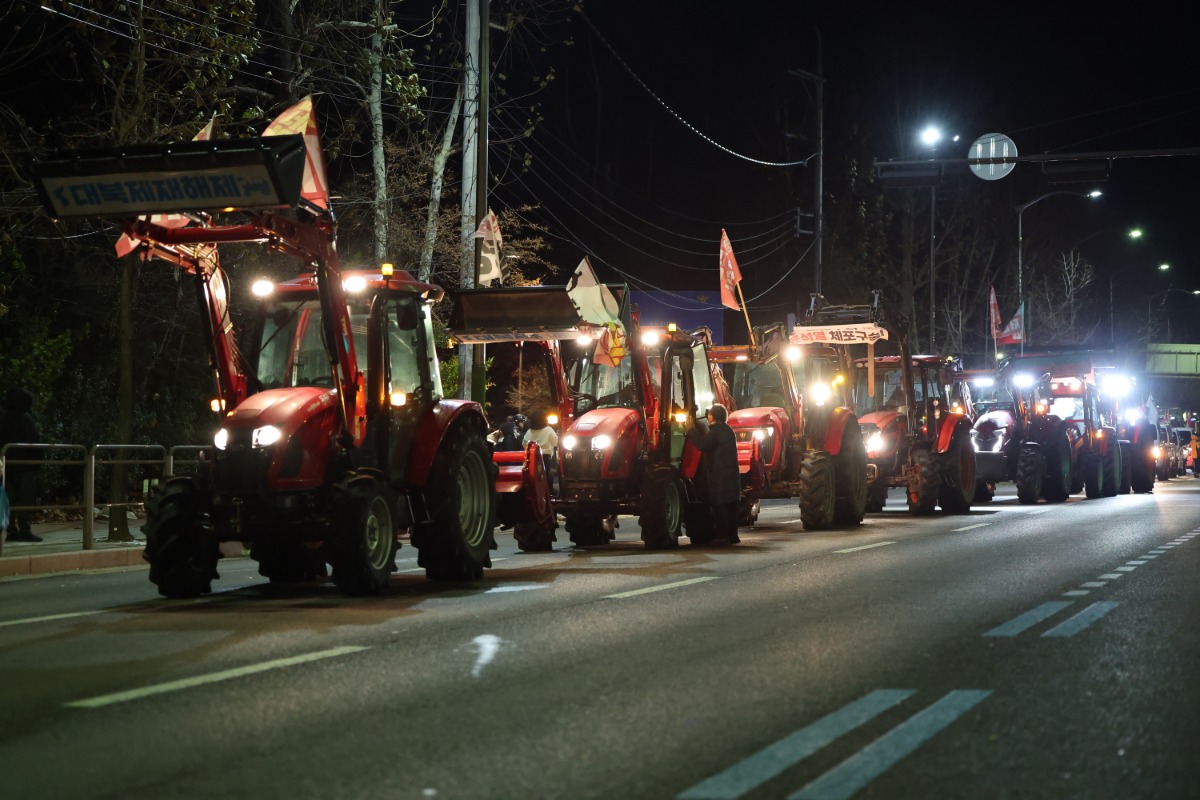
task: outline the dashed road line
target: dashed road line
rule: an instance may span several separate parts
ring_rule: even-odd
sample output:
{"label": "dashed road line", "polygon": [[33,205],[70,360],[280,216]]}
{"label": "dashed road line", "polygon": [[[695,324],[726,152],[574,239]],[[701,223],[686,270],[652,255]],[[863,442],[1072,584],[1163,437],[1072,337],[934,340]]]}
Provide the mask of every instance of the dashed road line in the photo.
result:
{"label": "dashed road line", "polygon": [[1118,579],[1123,577],[1123,573],[1106,573],[1098,576],[1097,580],[1102,580],[1109,581]]}
{"label": "dashed road line", "polygon": [[842,736],[866,723],[914,694],[915,690],[884,689],[873,692],[770,745],[722,772],[709,778],[678,795],[678,800],[733,800],[767,782]]}
{"label": "dashed road line", "polygon": [[41,623],[81,617],[107,613],[103,610],[91,610],[86,611],[66,613],[19,619],[0,622],[0,627],[7,627],[28,624]]}
{"label": "dashed road line", "polygon": [[890,541],[884,541],[840,550],[832,551],[835,553],[849,553],[885,546],[896,544],[898,542]]}
{"label": "dashed road line", "polygon": [[1101,588],[1107,585],[1107,581],[1091,581],[1089,582],[1085,582],[1079,585],[1085,588]]}
{"label": "dashed road line", "polygon": [[983,527],[993,524],[992,523],[988,523],[979,523],[951,530],[954,532],[959,532],[966,531]]}
{"label": "dashed road line", "polygon": [[848,800],[861,789],[952,723],[991,694],[991,690],[960,690],[950,692],[938,701],[895,728],[817,779],[799,792],[789,795],[788,800]]}
{"label": "dashed road line", "polygon": [[1063,592],[1063,596],[1070,597],[1074,597],[1085,596],[1091,593],[1089,590],[1071,590]]}
{"label": "dashed road line", "polygon": [[1138,568],[1135,566],[1119,566],[1115,568],[1115,572],[1123,572],[1128,573],[1136,570]]}
{"label": "dashed road line", "polygon": [[1043,633],[1041,637],[1050,637],[1059,638],[1068,637],[1080,632],[1104,616],[1118,606],[1118,602],[1103,601],[1092,604],[1053,628]]}
{"label": "dashed road line", "polygon": [[337,648],[274,660],[209,674],[173,681],[66,703],[64,707],[85,708],[96,708],[146,697],[224,681],[268,671],[340,656],[363,651],[370,648],[358,646],[344,646]]}
{"label": "dashed road line", "polygon": [[606,599],[621,599],[680,587],[718,579],[719,576],[704,576],[671,583],[648,587],[609,595],[605,596]]}
{"label": "dashed road line", "polygon": [[1072,601],[1049,601],[983,634],[988,637],[1013,637],[1032,627],[1072,605]]}

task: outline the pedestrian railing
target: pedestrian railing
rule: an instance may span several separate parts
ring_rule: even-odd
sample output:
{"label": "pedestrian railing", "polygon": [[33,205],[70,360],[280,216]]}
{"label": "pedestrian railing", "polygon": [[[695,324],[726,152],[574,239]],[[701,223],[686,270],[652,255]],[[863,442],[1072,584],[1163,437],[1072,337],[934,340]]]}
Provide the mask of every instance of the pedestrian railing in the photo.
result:
{"label": "pedestrian railing", "polygon": [[[28,465],[43,467],[81,467],[82,479],[81,503],[10,505],[10,512],[47,510],[80,511],[82,519],[82,548],[89,551],[95,548],[95,508],[107,508],[110,515],[118,510],[124,514],[131,504],[126,497],[123,503],[116,497],[98,505],[96,501],[96,485],[97,467],[132,466],[157,466],[159,475],[165,476],[188,470],[204,463],[202,456],[209,446],[178,445],[168,449],[164,445],[101,444],[90,447],[73,444],[50,444],[10,443],[0,447],[0,483],[7,483],[4,479],[9,466]],[[9,458],[9,450],[21,450],[22,458]],[[144,483],[148,493],[157,479],[149,479]],[[33,451],[46,457],[29,458]],[[3,555],[3,542],[0,538],[0,555]],[[16,524],[10,520],[10,529]]]}

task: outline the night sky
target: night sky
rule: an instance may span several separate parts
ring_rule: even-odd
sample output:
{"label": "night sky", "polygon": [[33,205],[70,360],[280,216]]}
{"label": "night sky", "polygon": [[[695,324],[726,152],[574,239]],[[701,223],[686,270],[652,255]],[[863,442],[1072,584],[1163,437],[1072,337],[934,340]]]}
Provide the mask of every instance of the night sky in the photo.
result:
{"label": "night sky", "polygon": [[[812,84],[790,74],[791,69],[825,74],[826,190],[838,181],[836,157],[850,130],[865,130],[876,159],[964,158],[970,141],[992,131],[1011,136],[1023,155],[1194,148],[1200,115],[1194,40],[1175,7],[1144,5],[1114,13],[1086,4],[896,4],[771,2],[606,2],[585,3],[586,19],[575,26],[575,46],[545,104],[545,120],[528,148],[535,156],[531,173],[496,190],[497,203],[534,193],[555,225],[556,261],[569,270],[585,251],[594,258],[604,279],[631,280],[636,288],[678,290],[716,288],[716,247],[721,228],[728,228],[742,267],[751,310],[770,317],[791,309],[811,288],[811,266],[803,256],[812,238],[784,236],[795,214],[784,198],[789,189],[812,211],[811,170],[754,163],[797,161],[815,153]],[[1191,189],[1200,170],[1200,156],[1115,160],[1101,201],[1051,197],[1024,213],[1025,237],[1079,248],[1095,268],[1107,302],[1107,276],[1120,270],[1117,285],[1128,309],[1138,301],[1144,318],[1148,294],[1170,288],[1200,288],[1190,235],[1195,225]],[[1053,190],[1083,190],[1091,185],[1047,185],[1038,164],[1019,164],[1011,175],[988,186],[1013,207]],[[929,122],[962,139],[933,153],[921,147],[916,134]],[[1188,325],[1190,297],[1178,292],[1168,295],[1179,325]],[[947,169],[947,182],[979,181],[960,167]],[[1135,247],[1123,234],[1136,225],[1147,234]],[[1154,270],[1163,261],[1173,264],[1169,274]],[[860,298],[830,297],[835,302],[859,302]],[[1010,222],[1016,240],[1016,208]]]}

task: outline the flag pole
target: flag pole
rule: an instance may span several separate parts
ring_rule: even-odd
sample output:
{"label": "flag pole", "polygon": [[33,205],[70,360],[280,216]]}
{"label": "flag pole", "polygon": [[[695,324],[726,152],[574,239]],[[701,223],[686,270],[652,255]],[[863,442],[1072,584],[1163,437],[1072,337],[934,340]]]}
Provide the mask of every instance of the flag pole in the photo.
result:
{"label": "flag pole", "polygon": [[748,312],[739,281],[735,286],[737,291],[739,302],[743,311],[747,325],[749,338],[751,346],[755,346],[754,333],[748,316]]}

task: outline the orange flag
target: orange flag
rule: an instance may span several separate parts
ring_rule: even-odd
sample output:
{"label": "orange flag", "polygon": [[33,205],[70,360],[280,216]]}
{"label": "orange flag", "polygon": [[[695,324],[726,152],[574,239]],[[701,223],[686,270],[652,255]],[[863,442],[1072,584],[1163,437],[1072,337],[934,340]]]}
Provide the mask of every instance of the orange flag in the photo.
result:
{"label": "orange flag", "polygon": [[[178,228],[187,226],[190,221],[187,216],[179,214],[169,214],[165,215],[150,215],[148,219],[152,223],[167,228]],[[122,234],[116,243],[115,248],[118,257],[123,257],[134,251],[139,244],[126,234]],[[194,136],[192,141],[207,141],[211,139],[215,120],[215,116]]]}
{"label": "orange flag", "polygon": [[723,305],[737,311],[741,307],[737,299],[736,287],[742,278],[736,259],[732,250],[731,244],[724,229],[721,235],[719,264],[721,276],[721,297]]}
{"label": "orange flag", "polygon": [[311,94],[280,114],[263,132],[263,136],[303,134],[306,148],[306,160],[301,197],[323,208],[328,208],[328,185],[323,157],[319,142],[318,132]]}

